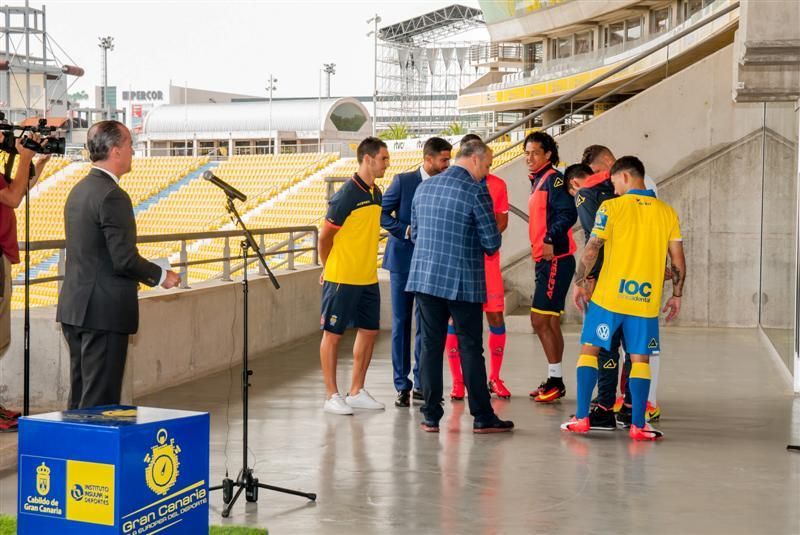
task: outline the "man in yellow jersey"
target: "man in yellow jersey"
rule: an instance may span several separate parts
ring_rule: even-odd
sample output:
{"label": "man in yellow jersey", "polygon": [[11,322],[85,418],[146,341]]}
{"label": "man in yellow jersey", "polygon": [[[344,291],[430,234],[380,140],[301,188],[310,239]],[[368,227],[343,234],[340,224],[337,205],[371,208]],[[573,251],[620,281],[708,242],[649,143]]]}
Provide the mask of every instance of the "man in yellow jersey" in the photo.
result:
{"label": "man in yellow jersey", "polygon": [[[560,427],[567,432],[586,433],[590,430],[589,411],[592,393],[597,381],[599,348],[610,350],[612,335],[621,327],[632,362],[629,384],[632,396],[632,422],[629,433],[634,440],[656,440],[664,435],[645,422],[645,411],[650,385],[649,355],[660,349],[658,318],[664,279],[663,260],[668,252],[672,263],[673,295],[666,303],[667,321],[674,319],[680,313],[682,292],[686,275],[686,267],[678,217],[673,208],[656,198],[653,191],[645,189],[645,170],[641,161],[632,155],[616,160],[610,172],[617,198],[603,202],[597,213],[593,230],[576,273],[574,301],[578,308],[586,311],[581,337],[582,350],[577,367],[577,405],[575,418]],[[602,246],[604,250],[604,261],[600,276],[596,283],[585,278],[594,266]]]}
{"label": "man in yellow jersey", "polygon": [[[389,164],[389,155],[386,144],[378,138],[370,137],[362,141],[357,148],[358,172],[335,193],[329,202],[329,208],[319,238],[319,256],[324,268],[321,280],[323,286],[321,324],[323,335],[320,348],[321,365],[326,389],[325,412],[336,414],[353,414],[353,408],[379,410],[384,409],[384,405],[373,398],[364,388],[365,378],[372,355],[379,328],[380,298],[377,274],[377,260],[382,198],[381,190],[375,184],[376,179],[382,178]],[[354,359],[351,386],[346,399],[337,391],[336,372],[339,342],[346,328],[352,325],[358,329],[353,350]]]}

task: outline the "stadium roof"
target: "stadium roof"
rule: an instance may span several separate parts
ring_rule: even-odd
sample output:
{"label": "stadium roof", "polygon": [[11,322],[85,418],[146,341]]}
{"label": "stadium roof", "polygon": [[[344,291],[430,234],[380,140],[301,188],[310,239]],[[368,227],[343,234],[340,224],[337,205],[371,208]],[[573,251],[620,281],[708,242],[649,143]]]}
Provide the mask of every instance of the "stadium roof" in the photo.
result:
{"label": "stadium roof", "polygon": [[457,4],[454,4],[380,29],[378,33],[380,39],[387,42],[412,44],[419,41],[440,40],[469,30],[484,25],[483,14],[481,10]]}
{"label": "stadium roof", "polygon": [[198,138],[226,138],[230,135],[262,135],[271,131],[288,131],[302,133],[315,133],[320,130],[330,129],[348,130],[339,126],[333,113],[350,114],[361,112],[368,124],[370,115],[362,103],[353,98],[333,98],[321,100],[311,98],[297,99],[273,100],[270,125],[270,105],[268,101],[258,101],[177,105],[164,105],[151,110],[144,123],[143,134],[148,137],[165,139],[184,136],[186,132],[196,134]]}

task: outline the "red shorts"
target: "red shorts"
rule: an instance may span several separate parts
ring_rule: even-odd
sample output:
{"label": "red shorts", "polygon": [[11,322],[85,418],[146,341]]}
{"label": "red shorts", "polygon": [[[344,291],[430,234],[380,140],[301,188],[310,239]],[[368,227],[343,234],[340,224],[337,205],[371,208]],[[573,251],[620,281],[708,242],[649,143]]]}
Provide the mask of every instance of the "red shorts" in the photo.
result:
{"label": "red shorts", "polygon": [[483,307],[484,312],[504,312],[504,284],[500,266],[500,254],[496,253],[491,256],[485,256],[485,268],[486,280],[487,300]]}

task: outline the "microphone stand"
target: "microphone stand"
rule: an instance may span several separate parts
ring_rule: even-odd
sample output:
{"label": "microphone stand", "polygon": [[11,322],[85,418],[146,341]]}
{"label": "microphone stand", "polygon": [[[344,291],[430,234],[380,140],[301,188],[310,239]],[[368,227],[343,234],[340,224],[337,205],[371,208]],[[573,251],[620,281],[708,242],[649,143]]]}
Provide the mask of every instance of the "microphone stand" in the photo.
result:
{"label": "microphone stand", "polygon": [[[243,265],[243,272],[242,283],[244,312],[243,319],[242,378],[243,434],[243,454],[242,467],[235,481],[229,478],[227,471],[221,485],[209,487],[209,491],[222,490],[224,506],[221,516],[225,518],[229,517],[231,509],[244,490],[247,502],[257,502],[259,488],[304,497],[312,501],[316,500],[316,493],[307,493],[260,483],[253,473],[253,468],[248,467],[248,407],[249,401],[248,394],[250,385],[249,379],[253,374],[248,365],[248,297],[249,291],[247,270],[248,266],[248,249],[253,250],[269,277],[275,289],[280,289],[279,284],[266,262],[253,236],[242,220],[233,202],[234,198],[225,190],[227,198],[226,208],[234,221],[244,232],[245,238],[240,245],[242,251]],[[234,488],[238,489],[234,495]]]}

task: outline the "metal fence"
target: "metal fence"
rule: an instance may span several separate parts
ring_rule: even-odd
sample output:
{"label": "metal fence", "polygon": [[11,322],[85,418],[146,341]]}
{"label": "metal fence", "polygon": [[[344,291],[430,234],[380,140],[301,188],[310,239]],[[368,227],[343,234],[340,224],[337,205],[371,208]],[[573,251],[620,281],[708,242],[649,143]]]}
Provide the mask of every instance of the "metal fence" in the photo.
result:
{"label": "metal fence", "polygon": [[[226,281],[231,281],[231,274],[241,270],[243,266],[243,262],[235,263],[240,257],[238,243],[245,239],[244,231],[235,230],[141,236],[137,240],[137,244],[169,243],[180,242],[179,261],[171,265],[180,273],[182,281],[181,288],[189,288],[188,282],[191,266],[222,263],[222,269],[218,276],[211,278]],[[289,227],[252,229],[251,232],[258,241],[260,251],[268,260],[278,256],[284,256],[276,262],[270,262],[272,268],[296,269],[296,264],[299,257],[311,254],[311,265],[319,265],[318,252],[318,228],[314,226]],[[30,251],[51,250],[57,251],[58,272],[56,276],[39,277],[30,279],[30,285],[58,282],[60,287],[64,277],[66,254],[66,240],[30,241]],[[189,260],[191,242],[224,239],[223,255],[219,257]],[[288,234],[288,238],[267,247],[265,243],[265,236]],[[266,274],[263,267],[254,255],[249,255],[249,264],[257,263],[260,275]],[[24,281],[14,280],[13,285],[24,286]],[[231,247],[231,239],[239,239],[235,246]],[[20,250],[24,250],[25,242],[19,242]]]}

